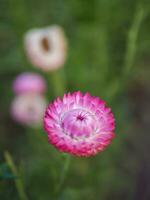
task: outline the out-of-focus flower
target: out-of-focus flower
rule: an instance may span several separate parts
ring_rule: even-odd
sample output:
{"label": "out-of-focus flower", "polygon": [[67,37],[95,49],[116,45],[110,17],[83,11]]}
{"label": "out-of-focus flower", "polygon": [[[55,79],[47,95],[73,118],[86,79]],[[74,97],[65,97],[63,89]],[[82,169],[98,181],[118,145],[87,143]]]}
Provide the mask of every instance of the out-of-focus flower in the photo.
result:
{"label": "out-of-focus flower", "polygon": [[35,126],[39,126],[42,124],[45,110],[46,108],[46,101],[44,97],[38,94],[34,94],[26,93],[27,94],[22,94],[15,97],[12,103],[11,108],[11,112],[13,119],[22,124],[34,127]]}
{"label": "out-of-focus flower", "polygon": [[71,94],[69,93],[64,95],[63,99],[58,98],[52,103],[48,106],[45,114],[44,123],[44,127],[48,135],[49,142],[61,151],[69,153],[78,156],[91,156],[96,154],[99,152],[104,150],[106,146],[108,146],[113,138],[114,138],[115,120],[110,108],[105,107],[105,102],[97,97],[92,97],[89,93],[83,94],[80,92],[75,92]]}
{"label": "out-of-focus flower", "polygon": [[43,77],[38,74],[34,73],[27,72],[23,73],[17,76],[18,77],[14,80],[13,85],[13,89],[16,94],[20,94],[29,92],[34,93],[41,93],[45,92],[46,88],[46,84],[44,79],[43,78]]}
{"label": "out-of-focus flower", "polygon": [[32,64],[44,70],[45,71],[49,71],[57,69],[64,65],[64,63],[66,59],[67,43],[66,38],[63,31],[61,27],[54,25],[55,26],[50,26],[45,28],[37,29],[33,29],[27,32],[25,36],[25,48],[28,56]]}

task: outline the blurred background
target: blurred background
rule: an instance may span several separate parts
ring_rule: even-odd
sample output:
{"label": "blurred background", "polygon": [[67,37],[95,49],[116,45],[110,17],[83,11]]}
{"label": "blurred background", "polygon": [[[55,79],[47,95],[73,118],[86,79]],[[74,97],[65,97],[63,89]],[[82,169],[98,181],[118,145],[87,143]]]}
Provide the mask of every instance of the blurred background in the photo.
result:
{"label": "blurred background", "polygon": [[0,0],[0,118],[0,199],[5,200],[29,199],[30,200],[55,200],[54,194],[55,188],[58,183],[63,169],[64,161],[64,156],[48,144],[47,137],[42,127],[38,128],[32,128],[24,126],[14,121],[10,114],[10,106],[14,96],[12,89],[12,83],[16,76],[21,73],[27,71],[40,73],[45,79],[48,89],[46,93],[47,101],[50,102],[55,96],[53,85],[51,83],[51,74],[43,72],[32,66],[25,53],[23,42],[24,34],[29,30],[33,28],[41,28],[55,24],[59,25],[64,29],[68,42],[68,52],[67,59],[63,67],[56,72],[61,76],[66,86],[66,91],[71,91],[80,90],[83,92],[89,91],[92,95],[99,96],[106,101],[114,113],[116,120],[116,137],[110,146],[103,152],[93,157],[87,158],[82,158],[72,157],[71,165],[68,172],[58,199],[63,200],[80,200],[84,198],[88,200],[108,200],[112,199],[119,200],[150,200],[150,105],[149,107],[150,98],[150,4],[149,0],[79,0]]}

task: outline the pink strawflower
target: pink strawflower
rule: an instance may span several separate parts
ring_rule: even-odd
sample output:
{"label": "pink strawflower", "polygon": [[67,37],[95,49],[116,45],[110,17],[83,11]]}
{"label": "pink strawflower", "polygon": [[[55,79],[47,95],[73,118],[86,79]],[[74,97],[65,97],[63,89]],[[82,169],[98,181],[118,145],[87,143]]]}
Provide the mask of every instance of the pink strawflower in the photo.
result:
{"label": "pink strawflower", "polygon": [[11,114],[14,120],[24,125],[31,126],[33,127],[42,125],[44,114],[46,107],[46,102],[44,97],[38,94],[34,94],[26,93],[27,94],[22,94],[15,97],[12,103],[11,108]]}
{"label": "pink strawflower", "polygon": [[62,28],[56,25],[55,25],[44,28],[37,29],[33,29],[27,32],[25,36],[25,47],[27,55],[33,65],[45,71],[50,71],[55,70],[63,66],[66,59],[67,43],[65,35]]}
{"label": "pink strawflower", "polygon": [[48,141],[52,144],[62,152],[66,152],[78,156],[91,156],[96,154],[102,151],[110,144],[112,139],[114,138],[115,120],[110,108],[106,107],[104,101],[97,97],[92,97],[89,93],[83,94],[80,92],[75,92],[71,94],[69,93],[64,95],[63,99],[58,98],[52,103],[48,106],[45,114],[44,123],[44,127],[48,135]]}
{"label": "pink strawflower", "polygon": [[44,93],[46,89],[46,85],[45,81],[42,76],[39,75],[39,74],[28,72],[24,72],[26,73],[23,73],[17,76],[18,77],[14,80],[13,85],[13,89],[16,94],[27,93],[27,92],[36,93]]}

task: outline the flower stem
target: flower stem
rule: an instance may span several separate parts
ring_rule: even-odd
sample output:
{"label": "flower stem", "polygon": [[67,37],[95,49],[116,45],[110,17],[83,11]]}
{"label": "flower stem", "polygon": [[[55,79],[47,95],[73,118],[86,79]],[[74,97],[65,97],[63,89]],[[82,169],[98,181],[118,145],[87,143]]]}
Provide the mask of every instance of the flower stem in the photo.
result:
{"label": "flower stem", "polygon": [[66,89],[65,86],[65,81],[63,76],[62,71],[58,70],[60,71],[56,71],[52,72],[50,77],[52,86],[53,86],[54,94],[55,97],[62,96],[64,93]]}
{"label": "flower stem", "polygon": [[[26,200],[28,199],[25,193],[24,189],[23,184],[20,178],[16,178],[15,181],[16,186],[18,193],[18,194],[20,198],[20,200]],[[10,168],[13,173],[13,174],[17,176],[18,174],[17,168],[16,167],[14,163],[11,155],[7,152],[5,152],[4,157],[5,155],[5,159]]]}
{"label": "flower stem", "polygon": [[108,98],[112,100],[116,95],[117,94],[121,92],[125,87],[127,83],[127,79],[130,74],[132,74],[131,72],[134,62],[136,52],[137,48],[137,41],[139,33],[142,23],[145,18],[147,14],[147,10],[146,10],[141,6],[143,5],[138,4],[136,10],[131,26],[128,32],[126,45],[126,49],[124,62],[123,67],[122,76],[118,77],[113,80],[112,81],[108,87],[107,91],[110,93],[106,94]]}
{"label": "flower stem", "polygon": [[64,154],[65,159],[63,168],[62,173],[61,173],[59,182],[56,188],[55,195],[56,195],[56,199],[59,198],[60,194],[61,195],[63,188],[64,184],[66,180],[69,169],[70,164],[71,156],[67,154]]}
{"label": "flower stem", "polygon": [[138,5],[136,10],[135,15],[133,19],[133,22],[130,29],[128,33],[127,40],[127,47],[125,57],[124,70],[123,72],[125,76],[128,75],[133,65],[136,51],[137,47],[137,40],[139,31],[144,18],[145,18],[146,14],[144,9],[143,9],[141,5]]}
{"label": "flower stem", "polygon": [[[66,89],[66,83],[64,75],[62,70],[57,70],[52,72],[50,77],[48,77],[48,81],[49,79],[50,81],[51,82],[54,93],[54,97],[62,96],[64,93]],[[71,159],[70,155],[66,154],[64,154],[64,165],[62,171],[62,173],[60,175],[60,179],[57,185],[56,184],[56,189],[54,193],[55,198],[58,199],[60,196],[62,192],[67,175],[69,169],[70,161],[70,157]]]}

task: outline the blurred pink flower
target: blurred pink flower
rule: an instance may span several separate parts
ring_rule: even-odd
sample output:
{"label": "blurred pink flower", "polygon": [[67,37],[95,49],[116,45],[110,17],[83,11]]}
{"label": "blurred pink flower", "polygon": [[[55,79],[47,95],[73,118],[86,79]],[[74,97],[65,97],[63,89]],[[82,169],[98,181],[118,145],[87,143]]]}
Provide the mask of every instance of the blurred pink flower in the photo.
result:
{"label": "blurred pink flower", "polygon": [[11,112],[13,119],[22,124],[34,127],[34,126],[38,126],[42,125],[44,114],[46,107],[46,101],[44,97],[38,94],[34,94],[26,93],[27,94],[22,94],[15,97],[12,103],[11,108]]}
{"label": "blurred pink flower", "polygon": [[45,71],[49,71],[57,69],[64,65],[65,59],[66,61],[67,42],[62,28],[56,25],[52,26],[50,26],[45,28],[37,29],[33,29],[27,32],[25,36],[25,48],[28,56],[32,64],[39,68],[43,69]]}
{"label": "blurred pink flower", "polygon": [[44,79],[43,78],[43,77],[38,74],[34,73],[27,72],[23,73],[17,76],[18,77],[14,80],[13,85],[13,89],[16,94],[27,93],[25,92],[37,93],[41,93],[45,92],[46,88],[46,84]]}
{"label": "blurred pink flower", "polygon": [[91,156],[96,154],[99,152],[104,150],[106,146],[110,144],[115,135],[113,131],[114,131],[115,127],[114,117],[111,111],[111,109],[105,106],[105,102],[97,97],[92,97],[89,93],[83,94],[80,92],[75,92],[71,94],[69,93],[64,95],[63,99],[58,98],[52,103],[48,106],[45,114],[44,123],[44,127],[48,135],[49,142],[61,151],[76,155],[77,156]]}

